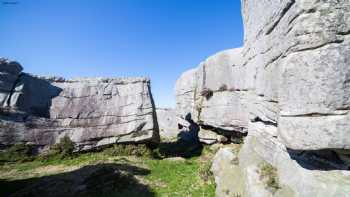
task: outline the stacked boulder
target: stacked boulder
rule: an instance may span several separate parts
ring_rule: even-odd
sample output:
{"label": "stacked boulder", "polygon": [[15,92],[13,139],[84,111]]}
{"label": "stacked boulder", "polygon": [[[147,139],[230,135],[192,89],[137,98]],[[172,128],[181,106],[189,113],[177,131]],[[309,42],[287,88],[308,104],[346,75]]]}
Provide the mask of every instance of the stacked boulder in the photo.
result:
{"label": "stacked boulder", "polygon": [[[224,131],[234,133],[248,133],[241,151],[237,156],[238,162],[230,162],[237,167],[230,166],[225,158],[230,159],[228,150],[219,151],[214,163],[213,169],[218,185],[217,196],[241,195],[246,196],[350,196],[350,85],[350,2],[346,0],[335,1],[329,0],[281,0],[277,1],[263,0],[241,0],[245,32],[244,47],[223,51],[209,58],[194,69],[183,74],[176,84],[177,106],[177,114],[181,119],[187,113],[193,114],[199,124],[204,128],[208,128],[212,131]],[[229,176],[221,171],[233,174],[240,179],[222,184],[222,175]],[[268,184],[263,177],[265,169],[271,169],[273,177],[269,179],[279,184]]]}

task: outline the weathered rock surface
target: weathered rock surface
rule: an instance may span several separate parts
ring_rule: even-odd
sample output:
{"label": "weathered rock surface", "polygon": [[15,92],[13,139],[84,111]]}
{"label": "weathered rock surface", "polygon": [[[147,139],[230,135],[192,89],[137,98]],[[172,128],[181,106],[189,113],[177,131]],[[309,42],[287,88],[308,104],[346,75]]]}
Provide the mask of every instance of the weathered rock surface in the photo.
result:
{"label": "weathered rock surface", "polygon": [[[188,71],[181,76],[178,80],[175,88],[177,104],[177,113],[178,117],[183,118],[189,113],[192,115],[193,119],[202,125],[207,125],[226,130],[232,131],[245,132],[243,128],[247,128],[248,120],[247,106],[242,98],[247,96],[244,90],[235,84],[242,84],[238,78],[240,70],[236,69],[234,65],[239,65],[240,59],[240,53],[241,49],[233,49],[218,53],[201,63],[198,68]],[[203,94],[211,94],[213,95],[206,96]],[[235,75],[237,80],[231,80],[235,78]]]}
{"label": "weathered rock surface", "polygon": [[180,118],[185,120],[185,116],[189,113],[191,114],[193,118],[197,118],[194,115],[195,111],[194,106],[194,100],[196,92],[196,69],[192,69],[192,70],[187,71],[181,75],[181,76],[177,81],[175,86],[176,104],[176,115]]}
{"label": "weathered rock surface", "polygon": [[242,175],[238,165],[239,160],[237,154],[234,149],[229,147],[225,147],[218,151],[213,159],[211,170],[214,175],[216,186],[216,196],[221,196],[228,197],[236,195],[243,195],[245,191],[244,188],[244,181],[242,181]]}
{"label": "weathered rock surface", "polygon": [[265,107],[261,109],[252,107],[251,113],[262,120],[278,124],[278,135],[285,145],[291,149],[304,150],[337,149],[349,149],[349,131],[350,126],[347,122],[349,90],[347,83],[349,79],[349,60],[350,41],[349,37],[350,21],[350,1],[306,1],[298,0],[268,1],[242,0],[245,30],[245,43],[244,52],[245,66],[255,68],[256,79],[254,88],[254,92],[257,96],[264,97],[264,101],[260,102],[263,106],[272,106],[277,115],[267,119],[259,114],[271,111],[271,107]]}
{"label": "weathered rock surface", "polygon": [[11,81],[10,87],[13,87],[1,108],[0,121],[0,144],[5,145],[9,145],[17,143],[24,143],[37,145],[42,147],[46,147],[55,143],[59,142],[60,138],[67,136],[77,144],[77,150],[86,150],[109,144],[122,142],[135,143],[147,143],[156,142],[160,139],[155,114],[155,110],[150,88],[150,81],[146,78],[83,78],[68,80],[55,77],[49,78],[33,76],[25,73],[21,73],[16,81]]}
{"label": "weathered rock surface", "polygon": [[350,2],[344,0],[340,1],[321,1],[283,0],[274,2],[253,0],[242,0],[242,12],[244,17],[245,37],[245,43],[243,48],[227,50],[214,55],[203,62],[197,68],[185,73],[177,82],[176,88],[178,116],[182,117],[189,112],[199,124],[222,129],[228,131],[245,132],[250,122],[261,122],[269,126],[273,125],[277,127],[276,136],[289,148],[297,150],[350,149],[349,101],[350,93],[348,84],[350,73],[349,66],[350,39],[349,35],[350,27]]}
{"label": "weathered rock surface", "polygon": [[174,109],[168,108],[157,108],[156,111],[157,115],[157,119],[159,128],[159,133],[161,137],[162,138],[171,139],[175,139],[179,133],[180,131],[178,128],[177,122],[176,119],[176,113]]}
{"label": "weathered rock surface", "polygon": [[[308,153],[290,153],[281,142],[271,135],[272,132],[259,130],[253,130],[246,139],[242,148],[238,156],[235,150],[225,148],[219,150],[214,158],[212,170],[214,174],[217,185],[217,196],[230,196],[229,194],[237,194],[243,196],[285,196],[283,197],[292,196],[318,196],[322,197],[331,196],[349,196],[350,186],[350,172],[342,169],[337,160],[328,160],[320,155]],[[269,179],[274,179],[278,182],[273,185],[264,179],[262,171],[264,165],[271,165],[277,173]],[[256,129],[266,129],[266,128],[256,125]]]}
{"label": "weathered rock surface", "polygon": [[[220,160],[220,151],[217,159],[224,167],[220,170],[214,170],[217,177],[225,177],[231,167],[237,169],[242,176],[241,180],[245,186],[243,196],[349,196],[350,136],[349,108],[350,88],[349,84],[350,70],[350,2],[346,0],[335,1],[321,0],[314,1],[296,0],[241,0],[245,34],[243,48],[226,50],[210,57],[194,69],[180,77],[175,88],[177,97],[178,118],[190,112],[201,127],[205,127],[217,132],[249,132],[246,142],[240,154],[238,167],[226,166],[230,159]],[[264,162],[276,168],[280,187],[276,192],[266,188],[259,179],[259,166]],[[221,188],[233,188],[227,182],[227,186],[219,186],[217,192],[219,196],[226,196]],[[234,189],[228,193],[241,193]],[[206,131],[200,135],[209,136]],[[184,97],[184,90],[189,93]],[[211,134],[211,138],[216,138]]]}

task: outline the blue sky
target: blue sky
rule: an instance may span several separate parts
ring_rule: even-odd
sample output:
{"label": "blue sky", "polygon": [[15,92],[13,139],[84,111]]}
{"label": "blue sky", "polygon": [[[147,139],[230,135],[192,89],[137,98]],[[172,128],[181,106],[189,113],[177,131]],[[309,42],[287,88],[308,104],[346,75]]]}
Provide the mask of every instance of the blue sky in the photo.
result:
{"label": "blue sky", "polygon": [[196,66],[207,57],[221,50],[242,46],[243,38],[243,31],[240,7],[240,0],[84,0],[20,0],[6,2],[19,2],[15,4],[7,4],[0,0],[0,56],[19,61],[23,66],[25,72],[41,75],[56,75],[68,78],[79,76],[147,76],[151,78],[153,96],[157,105],[161,107],[170,107],[175,105],[174,86],[178,77],[185,71]]}

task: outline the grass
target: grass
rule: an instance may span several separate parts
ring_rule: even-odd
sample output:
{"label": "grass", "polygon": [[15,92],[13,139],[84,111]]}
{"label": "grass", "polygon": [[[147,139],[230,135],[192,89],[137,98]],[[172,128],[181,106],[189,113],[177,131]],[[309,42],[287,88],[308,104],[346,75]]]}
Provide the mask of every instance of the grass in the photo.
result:
{"label": "grass", "polygon": [[198,160],[198,158],[194,159],[190,159],[183,161],[179,161],[149,160],[145,162],[149,166],[152,173],[146,178],[150,181],[152,188],[155,189],[157,196],[214,196],[215,190],[215,185],[211,182],[209,183],[202,179],[200,175],[200,170],[201,164]]}
{"label": "grass", "polygon": [[213,152],[204,147],[201,155],[187,158],[188,159],[170,160],[164,158],[169,154],[164,147],[157,151],[161,153],[162,158],[154,158],[147,147],[141,145],[137,147],[128,145],[116,145],[99,152],[93,152],[81,154],[74,154],[69,157],[47,157],[46,159],[36,158],[30,160],[18,162],[2,162],[0,165],[0,196],[9,196],[14,193],[18,196],[126,196],[130,197],[137,196],[215,196],[215,187],[213,179],[209,169]]}
{"label": "grass", "polygon": [[16,144],[10,147],[5,151],[0,152],[0,162],[6,162],[4,161],[11,162],[23,162],[30,161],[34,159],[31,155],[32,155],[33,148],[30,146],[22,144]]}

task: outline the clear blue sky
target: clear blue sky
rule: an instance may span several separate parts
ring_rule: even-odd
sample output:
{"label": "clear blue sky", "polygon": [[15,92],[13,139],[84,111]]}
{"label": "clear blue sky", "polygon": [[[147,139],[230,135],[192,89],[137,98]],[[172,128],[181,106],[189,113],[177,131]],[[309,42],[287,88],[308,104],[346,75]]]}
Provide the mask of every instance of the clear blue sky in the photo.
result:
{"label": "clear blue sky", "polygon": [[56,75],[68,78],[79,76],[147,76],[151,78],[152,90],[157,105],[163,107],[174,106],[175,102],[174,93],[174,86],[177,78],[185,71],[196,66],[207,57],[221,50],[241,46],[243,41],[243,33],[240,6],[240,0],[80,0],[7,0],[6,2],[19,2],[15,4],[7,4],[0,0],[0,56],[19,61],[23,66],[25,72],[41,75]]}

